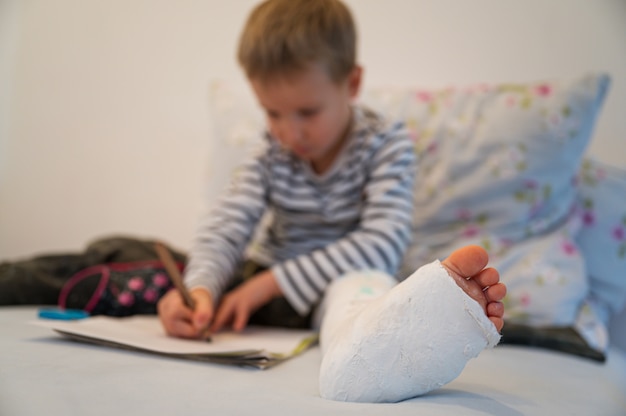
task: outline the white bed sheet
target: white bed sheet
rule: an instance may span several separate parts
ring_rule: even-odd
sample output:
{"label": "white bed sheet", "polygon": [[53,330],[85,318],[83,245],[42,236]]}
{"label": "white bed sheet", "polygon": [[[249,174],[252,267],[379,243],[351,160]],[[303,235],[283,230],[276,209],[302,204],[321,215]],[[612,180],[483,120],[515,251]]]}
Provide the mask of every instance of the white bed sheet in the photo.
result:
{"label": "white bed sheet", "polygon": [[36,307],[1,307],[0,316],[0,415],[104,415],[127,414],[151,416],[181,414],[242,415],[253,414],[257,416],[295,414],[300,416],[328,414],[333,415],[557,415],[626,415],[626,356],[621,350],[611,349],[607,362],[603,364],[560,353],[524,347],[502,346],[482,353],[478,358],[471,361],[458,379],[446,386],[425,396],[396,404],[362,404],[333,402],[319,398],[317,386],[317,372],[321,357],[317,347],[270,370],[260,371],[183,360],[164,358],[140,353],[72,342],[47,329],[27,324],[36,317]]}

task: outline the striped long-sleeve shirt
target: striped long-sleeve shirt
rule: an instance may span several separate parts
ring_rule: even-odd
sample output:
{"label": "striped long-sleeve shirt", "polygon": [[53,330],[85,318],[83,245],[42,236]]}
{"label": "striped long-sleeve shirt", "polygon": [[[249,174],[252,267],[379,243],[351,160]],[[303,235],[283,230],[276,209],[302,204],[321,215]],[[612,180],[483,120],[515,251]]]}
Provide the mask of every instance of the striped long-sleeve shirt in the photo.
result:
{"label": "striped long-sleeve shirt", "polygon": [[[238,172],[229,190],[210,213],[201,220],[185,273],[186,285],[207,287],[217,300],[230,284],[234,273],[246,253],[251,259],[270,267],[284,295],[295,310],[304,315],[320,300],[327,285],[350,270],[376,269],[395,275],[411,238],[413,191],[416,163],[412,142],[401,124],[391,125],[375,113],[362,107],[355,107],[353,128],[350,136],[331,168],[322,175],[316,175],[307,163],[296,158],[268,136],[268,146],[263,153],[244,164]],[[255,232],[265,211],[270,221],[262,221],[262,228]]]}

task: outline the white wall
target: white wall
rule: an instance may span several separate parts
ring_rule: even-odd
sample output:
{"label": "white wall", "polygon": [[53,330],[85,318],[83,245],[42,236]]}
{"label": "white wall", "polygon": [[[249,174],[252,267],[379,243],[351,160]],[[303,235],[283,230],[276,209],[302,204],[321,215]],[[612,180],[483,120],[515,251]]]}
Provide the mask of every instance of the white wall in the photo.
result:
{"label": "white wall", "polygon": [[[211,125],[207,108],[210,80],[218,78],[244,83],[234,57],[237,36],[253,1],[185,0],[2,0],[0,10],[0,260],[64,250],[79,250],[91,239],[118,231],[137,236],[158,236],[184,249],[188,248],[210,175]],[[614,80],[591,150],[603,160],[626,167],[624,155],[626,91],[626,3],[622,0],[530,0],[511,2],[492,0],[349,0],[361,32],[361,60],[366,68],[366,85],[406,84],[430,86],[481,81],[519,81],[571,76],[590,70],[609,70]]]}

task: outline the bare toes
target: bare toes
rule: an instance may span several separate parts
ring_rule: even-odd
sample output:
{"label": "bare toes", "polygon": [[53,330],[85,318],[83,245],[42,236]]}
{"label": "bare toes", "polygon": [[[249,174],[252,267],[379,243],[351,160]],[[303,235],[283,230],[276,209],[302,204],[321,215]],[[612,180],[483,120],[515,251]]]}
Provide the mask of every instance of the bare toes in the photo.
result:
{"label": "bare toes", "polygon": [[501,331],[504,325],[504,322],[502,318],[498,317],[489,317],[489,318],[496,328],[498,332],[502,332]]}
{"label": "bare toes", "polygon": [[478,278],[489,282],[494,280],[493,272],[487,271],[482,275],[483,270],[488,262],[488,254],[482,247],[476,246],[467,246],[460,249],[456,250],[445,259],[442,264],[447,270],[450,276],[454,279],[461,289],[480,304],[485,309],[487,301],[487,297],[483,292],[484,286],[480,285],[474,278]]}
{"label": "bare toes", "polygon": [[504,312],[504,306],[501,301],[506,296],[506,286],[500,282],[500,277],[498,271],[492,268],[486,268],[489,258],[487,253],[482,247],[476,246],[467,246],[453,252],[449,257],[442,261],[443,265],[461,288],[481,305],[487,316],[491,320],[499,333],[502,329],[504,324],[503,318]]}
{"label": "bare toes", "polygon": [[507,290],[506,286],[502,283],[498,283],[488,287],[488,288],[483,291],[488,301],[493,302],[501,301],[505,297]]}
{"label": "bare toes", "polygon": [[488,254],[482,247],[473,245],[475,246],[467,246],[457,250],[452,253],[442,262],[448,270],[462,277],[471,277],[477,274],[486,267],[488,260]]}
{"label": "bare toes", "polygon": [[504,307],[502,303],[500,302],[491,302],[487,304],[486,311],[488,317],[502,317],[504,313]]}
{"label": "bare toes", "polygon": [[499,274],[497,270],[493,268],[486,268],[475,275],[471,277],[482,289],[495,285],[499,282]]}

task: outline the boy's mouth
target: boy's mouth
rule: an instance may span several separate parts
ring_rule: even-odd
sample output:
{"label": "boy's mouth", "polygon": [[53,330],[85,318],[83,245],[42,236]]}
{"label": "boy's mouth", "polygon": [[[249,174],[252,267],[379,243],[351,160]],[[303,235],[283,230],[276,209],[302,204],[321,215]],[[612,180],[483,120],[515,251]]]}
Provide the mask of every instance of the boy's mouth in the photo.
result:
{"label": "boy's mouth", "polygon": [[310,154],[312,150],[310,147],[300,146],[296,146],[292,148],[292,151],[299,156],[306,156]]}

